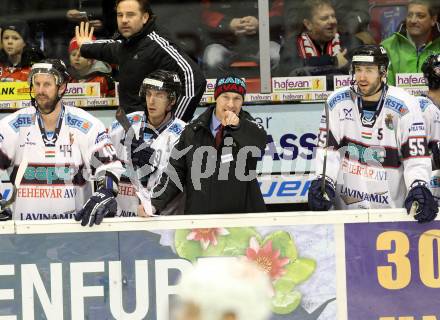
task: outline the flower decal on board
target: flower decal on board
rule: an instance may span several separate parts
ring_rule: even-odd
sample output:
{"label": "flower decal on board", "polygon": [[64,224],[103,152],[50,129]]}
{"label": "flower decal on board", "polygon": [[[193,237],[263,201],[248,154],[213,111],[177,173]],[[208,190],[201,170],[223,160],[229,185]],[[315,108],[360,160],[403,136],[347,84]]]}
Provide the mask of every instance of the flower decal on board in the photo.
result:
{"label": "flower decal on board", "polygon": [[226,235],[230,233],[224,228],[202,228],[200,229],[192,229],[190,233],[188,234],[187,239],[188,240],[200,241],[201,246],[205,251],[211,244],[216,247],[218,243],[217,238],[217,237],[221,235]]}
{"label": "flower decal on board", "polygon": [[244,258],[253,261],[265,270],[270,276],[273,286],[272,311],[277,314],[290,314],[299,306],[302,298],[301,294],[295,287],[309,279],[316,269],[316,262],[312,259],[298,256],[297,248],[291,234],[285,231],[275,231],[263,237],[253,228],[201,228],[188,230],[186,229],[176,230],[174,239],[176,252],[181,257],[190,261],[195,262],[198,258],[209,257],[231,257]]}
{"label": "flower decal on board", "polygon": [[281,277],[285,272],[284,266],[289,263],[289,259],[280,257],[280,250],[274,250],[272,246],[272,241],[268,241],[262,248],[254,236],[253,238],[250,239],[250,247],[246,251],[246,257],[256,263],[264,270],[269,274],[271,280],[275,280]]}

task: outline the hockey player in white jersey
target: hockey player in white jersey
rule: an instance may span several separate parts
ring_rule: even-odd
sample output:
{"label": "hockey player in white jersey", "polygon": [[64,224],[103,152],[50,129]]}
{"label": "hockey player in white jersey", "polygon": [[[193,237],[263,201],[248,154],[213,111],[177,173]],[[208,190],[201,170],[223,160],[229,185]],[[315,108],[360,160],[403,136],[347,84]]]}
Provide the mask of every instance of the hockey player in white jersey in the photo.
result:
{"label": "hockey player in white jersey", "polygon": [[[309,207],[313,210],[329,210],[333,205],[338,209],[375,208],[386,208],[405,207],[409,213],[412,206],[417,208],[415,219],[421,222],[428,222],[435,218],[438,211],[437,205],[428,187],[431,174],[431,166],[424,121],[416,99],[402,89],[386,85],[386,76],[389,60],[384,47],[373,45],[359,47],[354,51],[351,69],[352,85],[335,91],[327,100],[328,120],[324,113],[321,120],[316,162],[317,179],[312,182],[308,194]],[[326,171],[322,171],[326,160]]]}
{"label": "hockey player in white jersey", "polygon": [[[145,211],[150,212],[152,189],[160,179],[161,174],[166,167],[172,150],[185,126],[185,122],[175,117],[176,102],[181,94],[182,86],[178,75],[174,72],[162,70],[156,70],[148,75],[143,81],[139,94],[141,98],[146,104],[145,112],[140,111],[131,113],[127,115],[131,128],[127,132],[119,122],[114,122],[110,133],[112,141],[116,148],[118,157],[123,160],[126,169],[126,173],[122,175],[117,199],[118,205],[118,216],[134,216],[139,215],[143,216]],[[165,214],[172,214],[183,213],[184,201],[183,195],[174,200],[167,208]],[[139,206],[140,200],[143,205]]]}
{"label": "hockey player in white jersey", "polygon": [[[65,105],[61,99],[67,87],[69,75],[63,62],[57,59],[48,59],[33,65],[29,77],[29,83],[32,91],[31,96],[32,107],[24,108],[3,118],[0,123],[0,168],[8,170],[12,181],[17,188],[12,218],[18,220],[65,219],[75,218],[84,225],[99,224],[105,216],[113,216],[116,212],[116,199],[118,181],[122,168],[103,123],[81,109]],[[92,194],[91,180],[97,181],[97,191]]]}
{"label": "hockey player in white jersey", "polygon": [[425,121],[429,148],[432,154],[432,166],[433,172],[430,183],[431,191],[436,199],[438,204],[440,204],[440,54],[433,54],[426,59],[422,66],[422,70],[429,89],[427,95],[418,96],[417,98]]}

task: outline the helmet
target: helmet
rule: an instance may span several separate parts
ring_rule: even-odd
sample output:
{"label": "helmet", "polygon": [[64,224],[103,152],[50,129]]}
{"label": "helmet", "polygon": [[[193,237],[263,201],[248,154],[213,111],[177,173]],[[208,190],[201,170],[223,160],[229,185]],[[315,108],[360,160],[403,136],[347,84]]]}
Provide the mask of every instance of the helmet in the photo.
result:
{"label": "helmet", "polygon": [[143,81],[139,92],[139,96],[145,101],[146,91],[147,89],[151,89],[167,91],[170,99],[175,98],[176,102],[181,93],[182,87],[180,79],[177,73],[170,71],[163,70],[159,69],[149,74]]}
{"label": "helmet", "polygon": [[438,53],[434,53],[436,54],[431,54],[425,61],[423,64],[421,69],[427,82],[429,88],[432,89],[439,89],[440,87],[440,54]]}
{"label": "helmet", "polygon": [[378,65],[380,73],[385,74],[388,68],[389,63],[389,59],[386,51],[384,47],[377,45],[362,45],[355,49],[354,48],[351,66],[351,74],[354,74],[354,69],[355,65],[365,65],[367,64]]}
{"label": "helmet", "polygon": [[33,64],[30,72],[28,78],[28,82],[31,87],[33,78],[37,74],[50,74],[54,76],[57,85],[59,86],[64,83],[69,81],[71,75],[67,71],[66,66],[62,60],[58,59],[46,59],[38,63]]}
{"label": "helmet", "polygon": [[[32,105],[41,112],[43,112],[39,107],[35,99],[32,95],[33,78],[37,74],[49,74],[54,76],[56,85],[59,87],[64,83],[68,82],[70,78],[70,75],[67,71],[66,66],[62,60],[56,59],[46,59],[38,63],[33,64],[30,72],[28,78],[28,83],[30,87],[30,96]],[[55,109],[57,104],[60,100],[64,94],[65,90],[61,94],[59,93],[49,111],[46,111],[43,113],[48,114],[52,113]]]}

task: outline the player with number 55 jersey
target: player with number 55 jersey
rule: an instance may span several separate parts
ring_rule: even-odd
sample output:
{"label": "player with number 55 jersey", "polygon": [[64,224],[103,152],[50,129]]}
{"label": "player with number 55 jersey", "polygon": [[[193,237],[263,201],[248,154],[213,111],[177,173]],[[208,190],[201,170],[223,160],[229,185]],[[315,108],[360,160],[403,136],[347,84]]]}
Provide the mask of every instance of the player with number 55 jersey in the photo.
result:
{"label": "player with number 55 jersey", "polygon": [[[391,208],[406,207],[409,212],[412,206],[418,208],[415,217],[420,223],[434,219],[438,210],[428,186],[431,174],[431,162],[427,142],[426,128],[421,111],[415,98],[403,90],[386,84],[386,75],[388,60],[385,50],[379,46],[363,46],[355,50],[351,67],[352,81],[351,86],[342,88],[334,92],[327,100],[328,120],[324,113],[321,120],[316,163],[317,179],[312,182],[309,194],[309,206],[315,210],[328,210],[334,205],[336,209],[379,208]],[[323,170],[325,157],[327,162],[325,173]]]}

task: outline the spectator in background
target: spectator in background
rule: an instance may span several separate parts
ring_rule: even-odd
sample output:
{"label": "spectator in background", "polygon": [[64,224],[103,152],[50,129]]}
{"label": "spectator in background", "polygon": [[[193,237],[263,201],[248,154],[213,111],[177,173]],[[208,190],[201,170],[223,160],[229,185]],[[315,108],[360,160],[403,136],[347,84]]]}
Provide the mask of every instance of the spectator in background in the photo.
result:
{"label": "spectator in background", "polygon": [[78,0],[78,4],[77,8],[68,10],[66,14],[67,19],[72,22],[79,23],[82,21],[88,21],[89,23],[95,30],[99,36],[108,37],[112,37],[116,30],[115,0]]}
{"label": "spectator in background", "polygon": [[100,85],[100,93],[102,97],[114,96],[114,87],[115,89],[114,81],[111,76],[112,71],[111,67],[107,63],[97,60],[91,59],[87,59],[81,56],[78,44],[76,38],[72,38],[69,44],[69,49],[70,64],[69,73],[72,75],[71,82],[98,82]]}
{"label": "spectator in background", "polygon": [[298,12],[296,21],[302,24],[290,27],[290,34],[287,35],[284,45],[281,50],[281,59],[279,71],[276,73],[280,76],[304,76],[323,75],[346,74],[349,68],[347,53],[349,49],[353,48],[361,44],[359,40],[357,40],[352,37],[341,36],[337,30],[337,22],[335,10],[329,0],[312,0],[301,3],[295,2],[288,3],[291,7],[286,9],[287,13],[295,10]]}
{"label": "spectator in background", "polygon": [[0,36],[2,45],[2,49],[0,51],[0,81],[4,82],[23,81],[27,81],[27,80],[32,64],[39,61],[44,58],[43,53],[37,48],[32,47],[28,42],[29,34],[29,28],[26,22],[16,20],[4,25],[0,30]]}
{"label": "spectator in background", "polygon": [[331,0],[336,13],[336,17],[338,21],[338,32],[343,35],[352,36],[358,39],[363,44],[371,45],[376,44],[372,35],[368,30],[368,26],[370,22],[369,4],[368,1],[362,0]]}
{"label": "spectator in background", "polygon": [[406,20],[401,25],[398,31],[388,38],[383,40],[382,44],[387,51],[390,58],[390,65],[388,71],[388,83],[394,85],[396,82],[396,73],[420,73],[422,64],[427,58],[431,54],[440,52],[440,28],[437,19],[437,14],[434,6],[432,2],[428,0],[411,0],[408,4],[408,8]]}
{"label": "spectator in background", "polygon": [[[207,38],[207,46],[204,51],[203,58],[203,66],[206,77],[213,78],[230,73],[230,64],[234,61],[239,59],[255,61],[259,62],[259,39],[258,30],[259,26],[257,1],[206,0],[202,0],[203,7],[202,14],[202,22],[205,27]],[[270,23],[273,28],[271,33],[270,50],[271,68],[276,69],[279,63],[280,40],[281,34],[279,28],[282,24],[283,0],[270,0]]]}
{"label": "spectator in background", "polygon": [[148,0],[117,0],[116,4],[118,28],[121,35],[116,41],[98,41],[92,43],[91,39],[94,29],[89,30],[88,23],[81,22],[81,26],[76,28],[76,38],[83,57],[92,58],[119,65],[119,103],[126,113],[144,110],[144,103],[138,95],[138,90],[145,76],[155,70],[160,69],[177,72],[183,84],[183,94],[179,99],[176,114],[177,118],[187,121],[191,119],[205,90],[206,84],[205,78],[197,64],[190,58],[176,45],[163,36],[161,32],[156,27],[156,17],[153,13]]}
{"label": "spectator in background", "polygon": [[245,260],[238,260],[233,258],[219,259],[210,258],[197,263],[194,269],[182,275],[178,291],[181,304],[172,320],[269,320],[271,314],[270,310],[271,296],[273,289],[267,272],[255,263]]}
{"label": "spectator in background", "polygon": [[250,212],[262,212],[266,209],[256,176],[256,165],[266,145],[266,132],[260,125],[256,124],[250,114],[242,109],[246,88],[245,81],[232,75],[217,79],[214,95],[216,102],[215,106],[210,107],[189,125],[185,127],[171,155],[169,165],[154,189],[156,196],[152,198],[152,212],[146,212],[147,215],[157,213],[161,214],[164,208],[184,190],[186,193],[185,214],[243,213]]}

